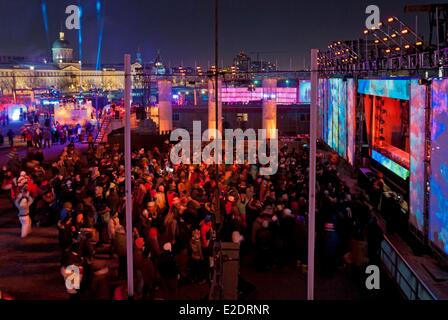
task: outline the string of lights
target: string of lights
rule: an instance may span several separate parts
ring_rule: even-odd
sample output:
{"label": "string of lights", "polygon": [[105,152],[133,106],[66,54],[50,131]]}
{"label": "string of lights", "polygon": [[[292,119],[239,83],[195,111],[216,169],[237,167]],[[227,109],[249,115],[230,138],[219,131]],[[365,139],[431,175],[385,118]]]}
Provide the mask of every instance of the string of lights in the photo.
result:
{"label": "string of lights", "polygon": [[[363,30],[364,40],[360,39],[352,41],[339,41],[329,44],[327,50],[321,51],[318,58],[318,64],[320,68],[331,72],[338,71],[347,71],[351,72],[368,71],[415,71],[436,70],[443,71],[448,64],[448,53],[447,48],[440,48],[436,50],[431,46],[425,43],[423,38],[401,20],[395,16],[391,16],[384,22],[380,22],[375,28]],[[363,69],[359,66],[364,65]]]}

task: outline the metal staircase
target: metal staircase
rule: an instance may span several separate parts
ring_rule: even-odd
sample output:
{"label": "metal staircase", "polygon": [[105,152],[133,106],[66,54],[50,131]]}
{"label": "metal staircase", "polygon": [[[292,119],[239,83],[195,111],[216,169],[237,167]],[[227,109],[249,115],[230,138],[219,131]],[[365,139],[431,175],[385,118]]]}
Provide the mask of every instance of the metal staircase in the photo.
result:
{"label": "metal staircase", "polygon": [[107,142],[107,136],[109,132],[111,122],[111,118],[109,117],[104,117],[101,121],[100,128],[94,142],[96,144]]}

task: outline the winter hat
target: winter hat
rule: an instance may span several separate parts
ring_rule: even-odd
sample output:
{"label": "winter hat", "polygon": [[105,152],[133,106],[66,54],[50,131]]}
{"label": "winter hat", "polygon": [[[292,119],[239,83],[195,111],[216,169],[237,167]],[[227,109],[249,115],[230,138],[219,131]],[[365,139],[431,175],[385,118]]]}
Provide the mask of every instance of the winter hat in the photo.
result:
{"label": "winter hat", "polygon": [[145,244],[144,239],[141,237],[137,238],[135,241],[135,245],[137,249],[143,249]]}
{"label": "winter hat", "polygon": [[271,215],[273,214],[273,211],[272,206],[268,205],[263,211],[262,214],[266,214]]}
{"label": "winter hat", "polygon": [[151,227],[149,231],[149,237],[152,238],[156,238],[158,234],[158,232],[157,228],[153,227]]}
{"label": "winter hat", "polygon": [[171,243],[168,242],[163,245],[163,250],[171,252],[172,248],[172,247]]}

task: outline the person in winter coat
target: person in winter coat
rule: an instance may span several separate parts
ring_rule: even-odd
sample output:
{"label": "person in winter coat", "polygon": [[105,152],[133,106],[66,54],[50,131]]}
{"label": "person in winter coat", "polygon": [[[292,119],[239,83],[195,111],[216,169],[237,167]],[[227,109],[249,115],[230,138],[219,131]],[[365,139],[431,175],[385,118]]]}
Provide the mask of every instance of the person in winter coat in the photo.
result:
{"label": "person in winter coat", "polygon": [[118,213],[119,212],[115,212],[108,222],[108,233],[111,243],[113,243],[115,236],[116,231],[120,224]]}
{"label": "person in winter coat", "polygon": [[193,233],[192,237],[190,241],[191,259],[191,277],[194,282],[201,282],[204,280],[205,276],[204,272],[205,268],[204,261],[204,257],[202,251],[202,247],[200,237],[200,230],[196,229]]}
{"label": "person in winter coat", "polygon": [[18,214],[21,225],[22,225],[21,230],[21,238],[24,238],[28,236],[31,232],[32,226],[32,222],[30,216],[30,207],[33,202],[33,200],[29,194],[30,193],[20,193],[16,198],[15,203],[16,207],[20,210]]}
{"label": "person in winter coat", "polygon": [[157,208],[159,212],[164,212],[166,208],[166,201],[165,190],[163,185],[159,186],[158,190],[155,196],[155,203]]}
{"label": "person in winter coat", "polygon": [[110,300],[112,296],[112,292],[110,280],[110,274],[108,266],[96,266],[92,273],[90,284],[88,290],[90,299],[99,300]]}
{"label": "person in winter coat", "polygon": [[124,278],[125,278],[127,273],[126,268],[127,270],[126,253],[126,236],[125,229],[124,227],[120,225],[116,230],[114,240],[114,250],[117,255],[118,255],[119,259],[119,277]]}
{"label": "person in winter coat", "polygon": [[295,255],[297,262],[297,267],[302,269],[303,273],[307,271],[307,260],[308,256],[307,252],[308,232],[306,221],[305,217],[303,215],[299,215],[295,220],[294,229],[294,234],[295,244],[294,242],[295,250]]}
{"label": "person in winter coat", "polygon": [[143,274],[143,253],[145,246],[145,242],[142,237],[138,237],[134,243],[133,255],[134,267],[134,282],[135,294],[137,298],[141,298],[143,294],[144,283]]}
{"label": "person in winter coat", "polygon": [[160,244],[158,238],[158,232],[157,228],[153,227],[151,227],[149,231],[147,243],[149,244],[148,247],[149,247],[154,260],[157,261],[157,260],[160,256],[162,252]]}
{"label": "person in winter coat", "polygon": [[170,242],[166,242],[163,247],[163,251],[159,257],[158,266],[158,270],[160,274],[162,282],[163,287],[166,293],[166,298],[170,300],[176,299],[177,291],[177,282],[180,276],[176,262],[175,256],[172,252],[172,247]]}
{"label": "person in winter coat", "polygon": [[255,230],[255,246],[256,250],[255,257],[255,263],[258,270],[268,270],[272,267],[273,259],[273,254],[272,250],[274,245],[272,244],[273,240],[272,233],[270,229],[270,224],[268,220],[263,220],[261,224],[261,228]]}
{"label": "person in winter coat", "polygon": [[150,299],[150,300],[154,299],[154,295],[156,286],[156,283],[158,279],[158,274],[156,266],[152,258],[152,254],[149,247],[145,246],[143,253],[143,257],[141,266],[143,279],[143,286],[142,299]]}
{"label": "person in winter coat", "polygon": [[[67,249],[63,251],[60,271],[62,276],[68,293],[71,300],[77,300],[80,298],[80,294],[85,279],[84,274],[83,261],[82,257],[78,255],[75,250]],[[69,277],[73,277],[70,282]],[[76,269],[77,273],[75,275],[74,273]],[[77,277],[76,280],[73,276]]]}
{"label": "person in winter coat", "polygon": [[335,229],[334,223],[328,222],[324,224],[324,229],[322,241],[322,273],[327,276],[332,276],[335,272],[337,267],[338,261],[338,256],[337,252],[339,239]]}

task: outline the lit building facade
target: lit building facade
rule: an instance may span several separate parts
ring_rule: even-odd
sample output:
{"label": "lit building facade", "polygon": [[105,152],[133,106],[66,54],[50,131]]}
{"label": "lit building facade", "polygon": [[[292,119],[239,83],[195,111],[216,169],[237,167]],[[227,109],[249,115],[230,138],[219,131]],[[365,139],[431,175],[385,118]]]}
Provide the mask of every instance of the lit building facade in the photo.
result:
{"label": "lit building facade", "polygon": [[[19,90],[30,90],[34,88],[47,88],[52,87],[65,93],[70,93],[93,90],[116,91],[124,90],[124,71],[114,68],[103,68],[100,70],[83,66],[81,61],[75,61],[73,55],[73,49],[65,38],[64,33],[61,32],[58,39],[53,43],[52,50],[52,62],[48,62],[43,59],[40,61],[34,61],[23,59],[18,59],[8,58],[0,67],[0,95],[10,95]],[[132,67],[133,73],[140,66],[137,62]]]}

